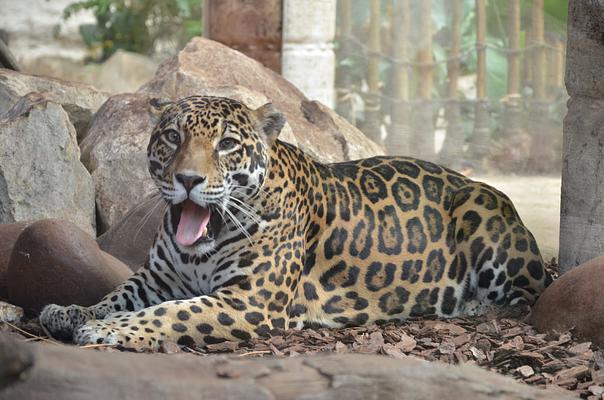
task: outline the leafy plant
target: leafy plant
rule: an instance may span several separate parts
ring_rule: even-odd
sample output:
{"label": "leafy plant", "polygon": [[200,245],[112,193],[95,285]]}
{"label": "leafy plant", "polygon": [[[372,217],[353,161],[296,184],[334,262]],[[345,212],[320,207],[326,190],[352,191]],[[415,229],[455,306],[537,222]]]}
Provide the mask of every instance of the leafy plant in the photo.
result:
{"label": "leafy plant", "polygon": [[155,54],[161,44],[171,43],[180,49],[191,37],[201,34],[201,0],[82,0],[71,4],[64,9],[64,18],[68,19],[74,14],[82,10],[92,10],[96,19],[96,24],[84,24],[79,27],[80,33],[86,44],[95,56],[96,61],[102,61],[108,58],[119,49],[150,55]]}

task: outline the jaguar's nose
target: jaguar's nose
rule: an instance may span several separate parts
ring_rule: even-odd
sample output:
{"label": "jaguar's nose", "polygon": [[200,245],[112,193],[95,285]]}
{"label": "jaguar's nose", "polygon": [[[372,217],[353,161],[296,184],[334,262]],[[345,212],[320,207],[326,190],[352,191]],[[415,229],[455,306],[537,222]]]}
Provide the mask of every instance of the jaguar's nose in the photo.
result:
{"label": "jaguar's nose", "polygon": [[186,191],[189,192],[197,185],[203,183],[207,178],[197,175],[184,174],[178,173],[180,174],[175,174],[175,180],[182,184]]}

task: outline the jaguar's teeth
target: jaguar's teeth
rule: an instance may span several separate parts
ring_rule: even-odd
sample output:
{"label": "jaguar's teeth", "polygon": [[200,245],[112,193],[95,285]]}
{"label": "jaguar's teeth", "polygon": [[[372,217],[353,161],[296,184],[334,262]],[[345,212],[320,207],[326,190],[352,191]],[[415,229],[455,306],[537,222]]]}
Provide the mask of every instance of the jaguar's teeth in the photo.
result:
{"label": "jaguar's teeth", "polygon": [[202,233],[202,236],[207,236],[208,232],[208,228],[207,227],[205,228],[204,229]]}

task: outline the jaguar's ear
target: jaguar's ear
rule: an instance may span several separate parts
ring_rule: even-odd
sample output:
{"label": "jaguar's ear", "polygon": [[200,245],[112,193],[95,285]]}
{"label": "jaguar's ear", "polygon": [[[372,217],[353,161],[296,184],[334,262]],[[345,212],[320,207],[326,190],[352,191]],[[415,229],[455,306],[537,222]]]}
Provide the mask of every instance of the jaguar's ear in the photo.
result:
{"label": "jaguar's ear", "polygon": [[157,115],[161,115],[164,111],[172,105],[175,103],[172,100],[159,98],[153,98],[149,100],[149,105],[150,103],[152,113]]}
{"label": "jaguar's ear", "polygon": [[257,120],[256,128],[264,137],[268,145],[272,145],[277,138],[286,121],[285,116],[275,108],[272,103],[268,103],[253,111]]}

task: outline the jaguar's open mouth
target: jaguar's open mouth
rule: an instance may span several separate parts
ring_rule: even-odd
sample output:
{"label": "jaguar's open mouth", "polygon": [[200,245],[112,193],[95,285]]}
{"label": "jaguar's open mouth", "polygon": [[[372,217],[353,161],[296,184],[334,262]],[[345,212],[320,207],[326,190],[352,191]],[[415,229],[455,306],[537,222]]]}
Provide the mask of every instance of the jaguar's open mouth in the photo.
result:
{"label": "jaguar's open mouth", "polygon": [[188,199],[183,202],[173,206],[173,212],[176,218],[175,224],[176,232],[176,239],[179,244],[186,247],[195,246],[201,243],[213,241],[218,232],[219,226],[210,207],[203,207]]}

